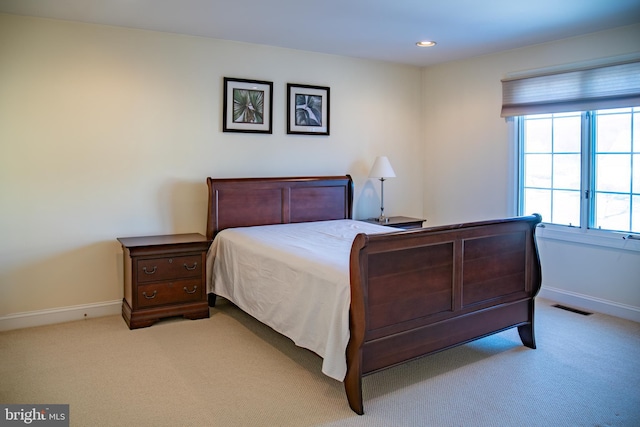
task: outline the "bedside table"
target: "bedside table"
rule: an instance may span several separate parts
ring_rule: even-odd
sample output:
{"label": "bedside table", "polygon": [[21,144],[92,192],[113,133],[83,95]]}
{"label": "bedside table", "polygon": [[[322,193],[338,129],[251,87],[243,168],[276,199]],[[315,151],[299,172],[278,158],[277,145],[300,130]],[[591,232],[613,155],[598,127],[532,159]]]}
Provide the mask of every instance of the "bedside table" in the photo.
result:
{"label": "bedside table", "polygon": [[370,223],[388,226],[398,228],[407,229],[411,229],[422,228],[422,223],[427,220],[421,219],[402,216],[394,216],[390,217],[387,217],[388,221],[386,222],[378,222],[377,218],[373,218],[362,220],[363,221]]}
{"label": "bedside table", "polygon": [[211,243],[202,234],[177,234],[171,235],[133,237],[116,239],[122,244],[124,259],[124,297],[122,305],[122,315],[130,329],[150,326],[161,318],[181,315],[189,319],[209,318],[209,312],[206,291],[206,254]]}

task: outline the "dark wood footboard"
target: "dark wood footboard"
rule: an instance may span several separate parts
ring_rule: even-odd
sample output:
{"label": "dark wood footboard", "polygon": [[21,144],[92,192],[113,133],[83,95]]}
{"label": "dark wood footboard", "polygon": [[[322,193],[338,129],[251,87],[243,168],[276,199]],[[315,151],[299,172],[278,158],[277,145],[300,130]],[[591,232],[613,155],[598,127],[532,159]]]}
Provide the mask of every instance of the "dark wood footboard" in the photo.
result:
{"label": "dark wood footboard", "polygon": [[538,215],[532,216],[406,231],[381,235],[358,235],[353,244],[350,259],[351,293],[350,328],[351,336],[347,351],[347,373],[345,387],[350,406],[358,414],[363,414],[362,385],[363,376],[400,363],[475,340],[516,326],[524,345],[535,349],[533,323],[535,297],[541,286],[541,269],[535,241],[535,228],[542,218]]}

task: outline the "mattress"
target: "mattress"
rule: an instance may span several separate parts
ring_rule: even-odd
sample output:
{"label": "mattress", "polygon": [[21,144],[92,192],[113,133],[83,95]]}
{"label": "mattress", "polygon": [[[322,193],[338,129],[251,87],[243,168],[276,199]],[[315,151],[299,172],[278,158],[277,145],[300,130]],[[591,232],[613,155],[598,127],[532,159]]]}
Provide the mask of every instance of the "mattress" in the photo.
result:
{"label": "mattress", "polygon": [[350,304],[349,259],[351,246],[356,235],[360,233],[370,234],[399,231],[393,228],[354,220],[329,221],[230,228],[218,233],[209,250],[207,260],[208,291],[229,300],[251,316],[291,339],[296,345],[311,350],[323,358],[322,373],[341,382],[346,374],[346,349],[349,339],[349,308]]}

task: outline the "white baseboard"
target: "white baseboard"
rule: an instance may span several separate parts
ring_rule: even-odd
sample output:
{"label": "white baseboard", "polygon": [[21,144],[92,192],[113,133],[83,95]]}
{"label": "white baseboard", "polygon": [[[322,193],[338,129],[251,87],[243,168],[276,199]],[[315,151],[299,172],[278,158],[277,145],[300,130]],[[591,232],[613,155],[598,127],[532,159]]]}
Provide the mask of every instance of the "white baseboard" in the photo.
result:
{"label": "white baseboard", "polygon": [[[14,314],[0,317],[0,331],[4,331],[59,323],[90,318],[121,314],[122,300],[116,300],[100,303],[82,305]],[[543,286],[538,295],[539,297],[584,310],[598,312],[634,321],[640,323],[640,308],[555,288]]]}
{"label": "white baseboard", "polygon": [[89,318],[120,314],[122,305],[122,300],[116,300],[100,303],[90,304],[66,307],[56,309],[42,310],[30,312],[19,313],[0,317],[0,331],[4,331],[60,323]]}
{"label": "white baseboard", "polygon": [[538,295],[539,297],[557,302],[561,304],[588,311],[597,312],[638,322],[640,322],[640,308],[598,298],[555,288],[547,287],[543,285]]}

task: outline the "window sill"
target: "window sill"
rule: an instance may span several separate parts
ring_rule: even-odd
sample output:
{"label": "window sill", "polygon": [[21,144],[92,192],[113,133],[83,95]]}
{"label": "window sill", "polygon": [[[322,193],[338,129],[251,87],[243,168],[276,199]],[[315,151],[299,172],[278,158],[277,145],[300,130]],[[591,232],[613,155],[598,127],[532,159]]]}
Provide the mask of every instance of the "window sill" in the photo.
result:
{"label": "window sill", "polygon": [[630,233],[625,233],[596,230],[586,230],[574,227],[559,226],[550,224],[543,224],[536,229],[536,235],[538,239],[553,240],[617,249],[636,252],[640,252],[640,240],[625,238]]}

